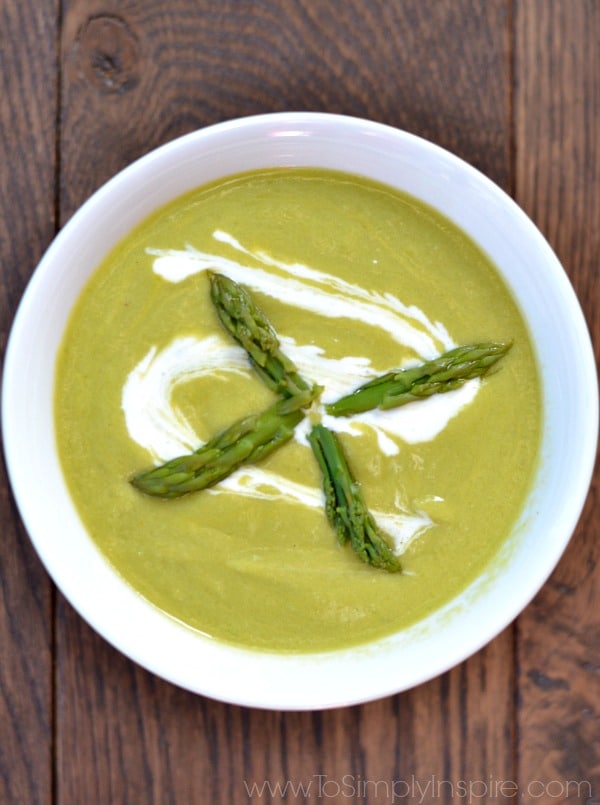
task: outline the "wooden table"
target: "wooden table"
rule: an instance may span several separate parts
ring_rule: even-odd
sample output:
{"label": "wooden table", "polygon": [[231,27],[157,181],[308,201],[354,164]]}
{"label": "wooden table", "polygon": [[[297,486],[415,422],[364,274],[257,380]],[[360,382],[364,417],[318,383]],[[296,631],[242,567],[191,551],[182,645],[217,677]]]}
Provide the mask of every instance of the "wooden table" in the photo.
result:
{"label": "wooden table", "polygon": [[[578,293],[597,347],[600,343],[600,2],[593,0],[107,0],[2,0],[0,7],[0,203],[0,335],[4,350],[13,313],[34,267],[55,234],[93,190],[132,160],[174,137],[224,119],[268,111],[319,110],[367,117],[406,129],[450,149],[494,179],[528,212],[554,247]],[[1,550],[0,667],[0,802],[9,804],[120,805],[327,801],[345,803],[418,802],[600,802],[600,550],[596,477],[575,536],[551,579],[519,619],[479,653],[449,673],[406,693],[362,706],[321,712],[281,713],[230,706],[187,693],[138,668],[100,639],[57,593],[29,544],[5,480],[0,487]],[[288,785],[285,796],[273,788]]]}

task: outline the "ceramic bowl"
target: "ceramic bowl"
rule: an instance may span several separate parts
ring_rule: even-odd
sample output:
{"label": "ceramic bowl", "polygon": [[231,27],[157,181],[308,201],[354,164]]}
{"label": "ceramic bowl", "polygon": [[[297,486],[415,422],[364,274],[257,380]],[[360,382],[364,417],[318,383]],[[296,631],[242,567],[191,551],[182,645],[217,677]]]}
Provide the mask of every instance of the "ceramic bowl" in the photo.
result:
{"label": "ceramic bowl", "polygon": [[[54,582],[82,617],[113,646],[148,670],[186,689],[231,703],[275,709],[315,709],[354,704],[402,691],[440,674],[481,648],[519,615],[553,570],[573,533],[589,488],[597,440],[598,404],[596,371],[587,327],[567,276],[544,238],[520,208],[490,180],[452,154],[416,136],[373,122],[329,114],[281,113],[239,119],[205,128],[159,147],[118,174],[92,196],[59,233],[35,271],[18,310],[9,340],[3,379],[3,434],[9,474],[17,504],[32,542]],[[499,562],[447,606],[414,626],[364,647],[311,655],[278,655],[232,647],[190,631],[157,610],[120,579],[87,534],[70,499],[61,471],[55,445],[52,398],[55,360],[69,313],[88,278],[105,254],[142,219],[167,202],[197,186],[248,169],[278,166],[312,166],[356,172],[404,190],[439,210],[472,237],[495,263],[518,302],[530,329],[541,373],[543,397],[543,435],[539,470],[523,514]]]}

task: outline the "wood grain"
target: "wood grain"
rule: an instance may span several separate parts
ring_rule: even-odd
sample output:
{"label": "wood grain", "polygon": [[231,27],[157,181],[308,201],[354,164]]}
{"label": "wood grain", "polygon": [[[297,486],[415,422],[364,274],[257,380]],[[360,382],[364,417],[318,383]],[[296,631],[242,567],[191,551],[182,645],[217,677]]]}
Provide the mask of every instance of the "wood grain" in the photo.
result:
{"label": "wood grain", "polygon": [[[547,236],[568,273],[582,303],[597,353],[600,345],[600,321],[597,301],[600,290],[599,258],[600,254],[600,82],[600,4],[592,2],[570,3],[536,1],[519,3],[517,12],[516,69],[520,79],[515,97],[517,161],[516,198]],[[574,538],[554,574],[519,621],[518,657],[520,676],[519,739],[521,780],[551,782],[555,794],[564,786],[561,803],[600,799],[600,520],[598,478],[597,474]]]}
{"label": "wood grain", "polygon": [[[30,1],[0,6],[0,79],[2,86],[0,105],[0,151],[3,165],[0,176],[0,351],[4,356],[10,324],[23,289],[44,249],[55,234],[56,37],[57,3]],[[2,464],[0,471],[1,564],[0,569],[0,640],[2,661],[0,667],[0,802],[7,803],[50,803],[52,795],[52,599],[51,584],[35,555],[17,514]]]}
{"label": "wood grain", "polygon": [[509,143],[507,121],[509,100],[508,17],[505,0],[474,4],[467,0],[413,0],[393,3],[358,0],[279,0],[240,3],[235,0],[116,2],[71,0],[65,3],[62,46],[63,62],[63,149],[68,156],[63,160],[61,206],[63,222],[100,183],[125,165],[157,145],[192,130],[220,120],[271,111],[296,110],[328,111],[370,117],[417,133],[450,148],[507,188],[509,181]]}

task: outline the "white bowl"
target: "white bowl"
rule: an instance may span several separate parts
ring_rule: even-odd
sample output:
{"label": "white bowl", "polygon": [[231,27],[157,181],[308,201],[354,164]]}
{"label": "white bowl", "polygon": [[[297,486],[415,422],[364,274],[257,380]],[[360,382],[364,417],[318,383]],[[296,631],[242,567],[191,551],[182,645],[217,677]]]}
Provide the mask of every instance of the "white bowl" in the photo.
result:
{"label": "white bowl", "polygon": [[[353,704],[405,690],[442,673],[479,649],[512,621],[538,591],[556,565],[577,523],[590,483],[598,433],[598,404],[596,371],[589,336],[577,299],[562,267],[540,232],[504,192],[468,164],[427,141],[381,124],[335,115],[304,113],[282,113],[245,118],[212,126],[170,142],[132,164],[95,193],[60,232],[37,268],[20,305],[10,336],[4,371],[2,421],[7,465],[18,507],[37,552],[57,586],[86,621],[121,652],[158,675],[189,690],[231,703],[277,709],[314,709]],[[413,627],[364,647],[316,655],[267,654],[225,645],[187,630],[162,614],[124,583],[97,549],[80,522],[65,486],[56,452],[52,400],[55,359],[69,313],[87,279],[110,248],[156,208],[191,189],[228,174],[272,166],[314,166],[356,172],[407,191],[438,209],[469,234],[492,259],[516,297],[532,334],[542,378],[544,415],[540,470],[519,525],[502,560],[449,605]]]}

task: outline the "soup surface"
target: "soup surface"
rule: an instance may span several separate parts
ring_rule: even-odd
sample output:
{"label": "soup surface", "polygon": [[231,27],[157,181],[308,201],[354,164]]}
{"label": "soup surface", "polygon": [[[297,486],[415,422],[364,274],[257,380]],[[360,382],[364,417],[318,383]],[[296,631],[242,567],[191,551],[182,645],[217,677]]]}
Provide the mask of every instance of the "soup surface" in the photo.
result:
{"label": "soup surface", "polygon": [[[79,298],[65,335],[56,371],[55,414],[59,453],[69,489],[89,533],[122,577],[156,606],[187,625],[223,641],[275,651],[319,651],[365,643],[409,625],[447,603],[493,562],[522,511],[537,460],[541,420],[539,382],[528,333],[516,304],[490,261],[463,232],[426,205],[385,186],[342,173],[302,169],[277,169],[240,175],[199,189],[168,205],[136,228],[101,264]],[[245,353],[221,326],[210,300],[208,270],[223,273],[246,287],[277,329],[282,347],[306,378],[323,386],[322,403],[331,402],[379,373],[432,358],[456,345],[486,341],[513,341],[511,351],[484,380],[471,380],[459,389],[389,411],[332,418],[317,404],[289,442],[256,466],[245,466],[214,488],[173,500],[150,499],[128,482],[134,472],[193,450],[238,418],[267,408],[276,398],[253,372]],[[402,556],[402,573],[388,573],[360,562],[349,547],[340,545],[324,514],[321,472],[306,440],[308,422],[320,419],[336,431],[372,514]]]}

